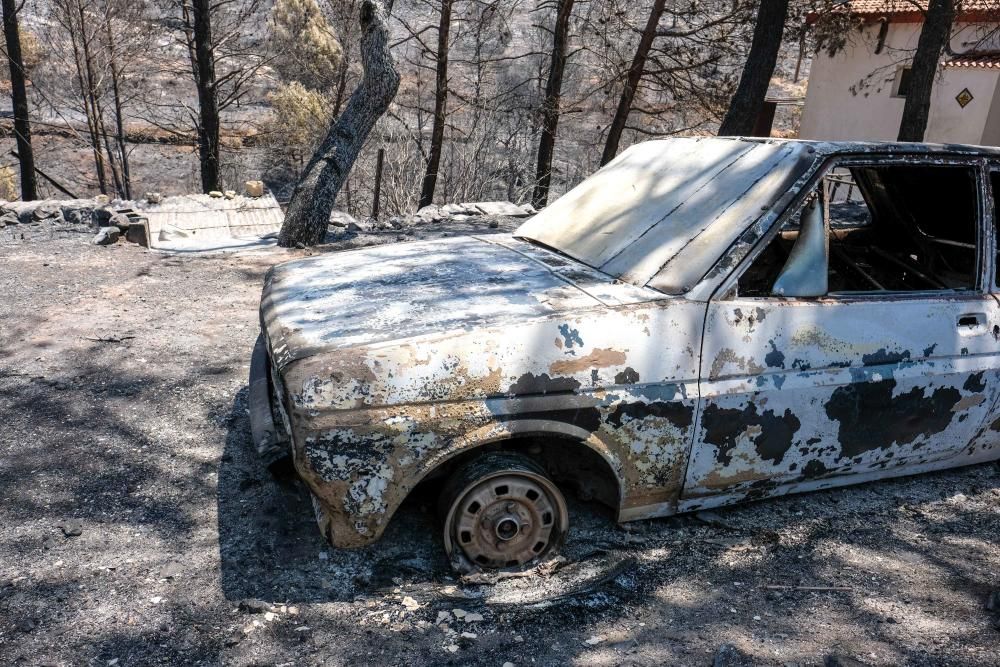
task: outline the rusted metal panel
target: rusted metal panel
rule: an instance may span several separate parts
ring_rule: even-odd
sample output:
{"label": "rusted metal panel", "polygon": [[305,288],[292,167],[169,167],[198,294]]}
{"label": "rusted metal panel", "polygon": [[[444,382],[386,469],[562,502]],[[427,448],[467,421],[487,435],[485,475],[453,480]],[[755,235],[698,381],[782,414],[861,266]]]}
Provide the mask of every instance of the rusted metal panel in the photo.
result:
{"label": "rusted metal panel", "polygon": [[[707,316],[702,361],[702,406],[684,492],[685,500],[720,494],[742,494],[746,498],[760,497],[761,492],[842,475],[870,474],[876,477],[902,474],[912,467],[961,457],[997,398],[999,349],[991,328],[1000,324],[996,302],[986,295],[958,298],[819,299],[815,300],[736,299],[711,303]],[[968,312],[984,313],[981,327],[959,328],[958,320]]]}

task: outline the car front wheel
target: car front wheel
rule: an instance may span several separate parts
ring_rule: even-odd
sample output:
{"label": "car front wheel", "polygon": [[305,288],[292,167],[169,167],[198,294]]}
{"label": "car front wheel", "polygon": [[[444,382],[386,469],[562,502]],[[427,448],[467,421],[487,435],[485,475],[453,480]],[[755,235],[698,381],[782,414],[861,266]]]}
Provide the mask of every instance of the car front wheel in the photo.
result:
{"label": "car front wheel", "polygon": [[568,514],[564,497],[542,468],[530,458],[516,453],[487,453],[461,466],[450,477],[442,493],[440,504],[444,517],[444,545],[450,560],[456,568],[466,570],[476,567],[487,569],[521,567],[541,560],[556,553],[563,542],[568,529]]}

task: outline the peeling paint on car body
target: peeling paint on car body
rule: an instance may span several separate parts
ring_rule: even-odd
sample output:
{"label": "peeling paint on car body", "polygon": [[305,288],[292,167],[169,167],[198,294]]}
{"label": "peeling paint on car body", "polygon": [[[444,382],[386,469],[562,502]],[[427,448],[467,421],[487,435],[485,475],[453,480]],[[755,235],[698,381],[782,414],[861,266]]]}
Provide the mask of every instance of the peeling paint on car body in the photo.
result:
{"label": "peeling paint on car body", "polygon": [[[968,148],[717,139],[650,142],[687,155],[702,155],[699,169],[714,175],[747,157],[745,171],[725,177],[739,197],[699,198],[697,211],[713,222],[706,227],[678,208],[675,228],[691,233],[667,253],[636,249],[647,242],[660,249],[660,242],[629,224],[632,246],[612,248],[606,238],[586,247],[607,258],[602,271],[557,250],[559,241],[538,231],[537,217],[514,235],[453,238],[322,255],[277,266],[266,276],[260,315],[273,384],[274,412],[282,417],[296,470],[311,490],[322,533],[337,547],[361,546],[378,539],[399,504],[417,484],[455,458],[485,445],[523,438],[576,443],[599,456],[617,482],[616,514],[624,521],[1000,458],[1000,362],[992,327],[1000,325],[1000,304],[989,294],[976,293],[975,311],[985,313],[984,333],[956,332],[955,321],[971,307],[969,298],[936,296],[914,300],[753,299],[728,296],[726,287],[823,163],[833,155],[913,154],[913,160],[996,154]],[[645,205],[635,219],[655,221],[656,209]],[[648,158],[657,152],[646,145],[631,155]],[[629,213],[627,197],[617,197],[615,206]],[[620,255],[621,272],[609,268]]]}

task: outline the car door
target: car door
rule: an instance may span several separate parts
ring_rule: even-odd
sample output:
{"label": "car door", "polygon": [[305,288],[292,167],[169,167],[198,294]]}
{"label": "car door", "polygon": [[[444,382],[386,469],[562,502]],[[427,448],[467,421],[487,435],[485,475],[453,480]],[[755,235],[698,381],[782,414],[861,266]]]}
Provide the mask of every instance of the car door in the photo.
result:
{"label": "car door", "polygon": [[[976,436],[963,453],[964,462],[972,463],[1000,459],[1000,396],[994,402]],[[994,260],[990,292],[995,300],[1000,304],[1000,260],[1000,231],[1000,210],[1000,162],[989,162],[987,174],[987,210],[992,213],[993,245],[991,254]]]}
{"label": "car door", "polygon": [[[771,234],[720,289],[708,306],[703,338],[699,414],[681,505],[685,509],[954,465],[984,421],[996,398],[1000,318],[996,301],[985,288],[993,233],[984,223],[983,166],[974,161],[944,160],[920,165],[912,160],[866,158],[829,163],[802,201],[793,204]],[[829,245],[803,249],[810,229],[817,229]]]}

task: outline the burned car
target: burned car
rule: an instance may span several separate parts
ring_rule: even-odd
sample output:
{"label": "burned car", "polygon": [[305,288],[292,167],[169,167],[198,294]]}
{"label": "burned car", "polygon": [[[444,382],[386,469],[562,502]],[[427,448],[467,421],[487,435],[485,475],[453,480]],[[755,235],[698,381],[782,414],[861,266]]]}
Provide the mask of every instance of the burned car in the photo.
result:
{"label": "burned car", "polygon": [[1000,151],[975,147],[686,137],[635,145],[513,233],[396,244],[314,257],[277,266],[266,276],[261,305],[262,334],[253,357],[251,396],[254,437],[266,457],[290,453],[296,470],[311,492],[321,532],[336,547],[355,547],[377,541],[399,504],[421,483],[440,492],[444,547],[457,567],[519,567],[556,552],[570,525],[562,488],[604,502],[621,522],[1000,459],[1000,291],[997,287],[996,203],[1000,193]]}

